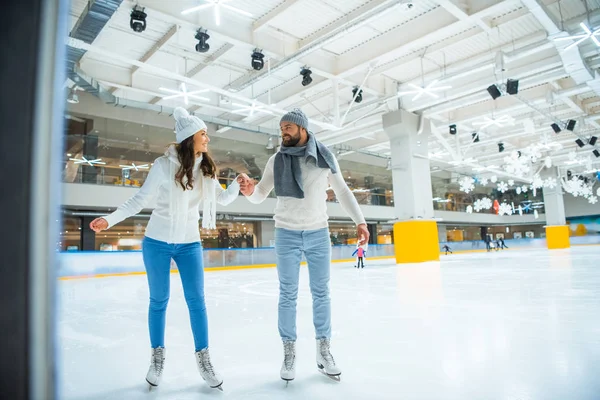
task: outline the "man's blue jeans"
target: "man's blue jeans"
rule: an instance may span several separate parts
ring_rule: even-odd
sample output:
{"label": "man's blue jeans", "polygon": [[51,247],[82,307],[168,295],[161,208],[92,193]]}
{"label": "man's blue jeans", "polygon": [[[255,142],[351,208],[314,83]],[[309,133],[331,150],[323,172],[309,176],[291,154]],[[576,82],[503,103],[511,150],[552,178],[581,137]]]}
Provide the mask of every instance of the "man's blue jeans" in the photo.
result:
{"label": "man's blue jeans", "polygon": [[279,314],[278,326],[280,335],[283,340],[296,340],[296,312],[300,264],[303,253],[308,263],[310,287],[313,303],[313,322],[317,339],[330,338],[331,334],[331,306],[329,290],[331,250],[330,236],[328,228],[307,231],[276,228],[275,237],[275,245],[278,276],[280,281]]}
{"label": "man's blue jeans", "polygon": [[204,295],[204,276],[202,246],[200,242],[180,244],[171,244],[145,237],[142,246],[143,259],[147,273],[150,295],[150,301],[148,317],[150,339],[152,348],[164,347],[165,325],[166,310],[170,295],[170,272],[171,258],[177,264],[183,287],[185,299],[188,307],[196,352],[208,347],[208,335],[207,316]]}

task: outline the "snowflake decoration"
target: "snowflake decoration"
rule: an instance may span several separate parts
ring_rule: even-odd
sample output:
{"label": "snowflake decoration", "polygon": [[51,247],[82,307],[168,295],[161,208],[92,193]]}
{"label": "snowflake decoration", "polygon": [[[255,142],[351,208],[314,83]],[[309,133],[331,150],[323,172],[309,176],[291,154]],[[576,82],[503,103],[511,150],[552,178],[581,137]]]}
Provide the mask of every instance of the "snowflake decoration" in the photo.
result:
{"label": "snowflake decoration", "polygon": [[531,167],[530,162],[530,158],[523,155],[519,156],[519,152],[513,151],[511,155],[504,158],[505,163],[503,167],[509,173],[514,174],[519,176],[523,176],[529,173]]}
{"label": "snowflake decoration", "polygon": [[497,182],[497,178],[495,175],[491,177],[490,180],[492,183],[496,183]]}
{"label": "snowflake decoration", "polygon": [[582,196],[584,195],[584,182],[577,177],[579,176],[573,176],[572,178],[565,181],[563,179],[563,187],[565,191],[571,194],[575,197]]}
{"label": "snowflake decoration", "polygon": [[523,185],[521,188],[522,193],[527,193],[529,188],[528,187],[527,185]]}
{"label": "snowflake decoration", "polygon": [[471,177],[463,177],[459,182],[460,186],[460,190],[466,193],[468,193],[474,190],[474,184],[475,180]]}
{"label": "snowflake decoration", "polygon": [[521,205],[519,205],[518,210],[520,216],[524,215],[523,214],[523,209]]}
{"label": "snowflake decoration", "polygon": [[544,163],[546,168],[551,168],[552,166],[552,160],[550,156],[547,156],[545,159]]}
{"label": "snowflake decoration", "polygon": [[470,214],[474,213],[473,212],[473,207],[470,205],[469,204],[466,208],[466,212]]}
{"label": "snowflake decoration", "polygon": [[512,215],[513,213],[513,209],[511,205],[506,203],[503,203],[499,205],[498,215]]}
{"label": "snowflake decoration", "polygon": [[514,180],[510,179],[507,181],[509,187],[515,186],[513,185],[515,184]]}
{"label": "snowflake decoration", "polygon": [[557,186],[557,182],[556,178],[551,177],[544,180],[543,187],[546,188],[553,189]]}
{"label": "snowflake decoration", "polygon": [[519,194],[523,193],[522,192],[522,188],[521,187],[517,187],[516,189],[516,193]]}
{"label": "snowflake decoration", "polygon": [[581,190],[581,195],[586,198],[592,196],[592,189],[588,186],[583,186],[583,187]]}
{"label": "snowflake decoration", "polygon": [[492,203],[491,199],[485,197],[480,199],[479,199],[474,202],[473,207],[476,212],[480,212],[480,211],[485,209],[489,209],[492,207]]}
{"label": "snowflake decoration", "polygon": [[532,186],[537,189],[540,188],[542,188],[544,185],[544,180],[539,176],[541,175],[537,174],[533,176]]}
{"label": "snowflake decoration", "polygon": [[596,195],[600,197],[600,188],[598,188],[596,194]]}
{"label": "snowflake decoration", "polygon": [[501,182],[497,184],[498,189],[501,193],[505,193],[508,189],[508,186],[506,182],[502,181]]}
{"label": "snowflake decoration", "polygon": [[589,198],[588,196],[588,200],[590,204],[596,204],[598,200],[598,197],[594,196],[590,196]]}
{"label": "snowflake decoration", "polygon": [[486,186],[489,182],[488,178],[482,178],[480,179],[480,183],[482,186]]}

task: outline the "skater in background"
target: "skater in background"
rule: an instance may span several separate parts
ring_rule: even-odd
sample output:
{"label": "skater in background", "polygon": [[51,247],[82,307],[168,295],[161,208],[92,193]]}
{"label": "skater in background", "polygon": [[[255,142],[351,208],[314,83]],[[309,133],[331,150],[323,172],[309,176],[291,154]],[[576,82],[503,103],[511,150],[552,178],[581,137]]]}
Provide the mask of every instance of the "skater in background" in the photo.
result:
{"label": "skater in background", "polygon": [[484,241],[486,244],[487,253],[491,251],[491,239],[489,235],[485,235],[484,240]]}
{"label": "skater in background", "polygon": [[303,252],[307,261],[313,304],[313,320],[316,336],[316,358],[319,371],[338,381],[342,372],[336,364],[330,351],[331,325],[331,310],[329,289],[331,248],[326,203],[326,192],[329,184],[334,191],[339,202],[357,226],[358,245],[368,243],[369,233],[365,220],[357,201],[345,182],[334,154],[308,131],[308,119],[300,109],[295,109],[283,116],[280,121],[282,145],[279,151],[268,160],[262,179],[257,185],[243,174],[238,178],[241,186],[241,191],[251,203],[259,203],[265,200],[274,187],[278,202],[274,211],[276,263],[280,286],[278,313],[278,329],[283,342],[284,358],[280,372],[280,377],[288,383],[295,378],[296,338],[296,312],[300,264]]}
{"label": "skater in background", "polygon": [[358,245],[356,249],[353,253],[352,256],[357,256],[357,265],[354,266],[357,268],[363,268],[364,270],[364,258],[366,258],[366,251],[364,247],[364,245]]}
{"label": "skater in background", "polygon": [[445,251],[445,255],[449,255],[448,254],[449,251],[451,255],[452,253],[452,252],[448,245],[447,244],[443,246],[442,249],[443,250]]}
{"label": "skater in background", "polygon": [[498,241],[498,243],[500,247],[500,249],[504,249],[504,248],[508,249],[508,248],[505,244],[504,238],[500,237]]}
{"label": "skater in background", "polygon": [[164,156],[156,159],[141,189],[130,199],[111,214],[94,220],[89,225],[96,233],[108,229],[152,204],[154,200],[156,204],[148,224],[142,246],[142,252],[150,293],[148,320],[151,349],[151,360],[146,379],[151,388],[159,385],[165,363],[165,345],[164,341],[166,310],[170,295],[170,267],[172,258],[178,267],[188,308],[195,345],[195,358],[202,378],[213,388],[221,389],[223,380],[215,371],[209,356],[207,316],[204,297],[204,283],[203,254],[198,224],[200,203],[203,203],[202,228],[215,229],[216,203],[227,205],[238,197],[239,185],[236,180],[225,191],[217,179],[216,165],[208,153],[209,138],[206,125],[201,119],[189,115],[185,109],[178,107],[173,114],[176,120],[176,143],[169,146]]}

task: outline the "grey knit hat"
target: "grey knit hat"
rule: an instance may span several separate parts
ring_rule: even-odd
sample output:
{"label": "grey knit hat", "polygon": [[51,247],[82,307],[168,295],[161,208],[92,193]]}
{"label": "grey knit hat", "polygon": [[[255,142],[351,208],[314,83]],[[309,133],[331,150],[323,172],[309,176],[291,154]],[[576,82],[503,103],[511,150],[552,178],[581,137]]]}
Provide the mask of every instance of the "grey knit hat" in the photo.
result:
{"label": "grey knit hat", "polygon": [[201,130],[207,130],[206,124],[199,118],[195,116],[190,115],[187,110],[181,107],[177,107],[174,111],[173,115],[176,121],[175,129],[176,133],[176,143],[180,143],[184,140]]}
{"label": "grey knit hat", "polygon": [[284,122],[291,122],[302,127],[308,131],[308,119],[301,109],[296,108],[291,111],[287,113],[281,118],[280,123]]}

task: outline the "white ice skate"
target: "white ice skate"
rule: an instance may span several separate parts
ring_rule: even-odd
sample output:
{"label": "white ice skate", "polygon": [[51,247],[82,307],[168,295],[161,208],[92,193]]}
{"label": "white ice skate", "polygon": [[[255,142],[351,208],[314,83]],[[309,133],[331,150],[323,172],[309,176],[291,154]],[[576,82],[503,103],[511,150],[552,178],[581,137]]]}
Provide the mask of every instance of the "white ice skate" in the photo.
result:
{"label": "white ice skate", "polygon": [[146,380],[149,385],[149,390],[159,385],[161,379],[164,366],[165,356],[165,349],[162,347],[152,348],[151,363],[149,369],[147,373]]}
{"label": "white ice skate", "polygon": [[205,349],[195,352],[198,368],[201,376],[207,383],[211,388],[215,388],[223,391],[222,385],[223,381],[219,374],[214,371],[214,368],[211,362],[209,352],[207,347]]}
{"label": "white ice skate", "polygon": [[336,365],[332,355],[330,351],[330,339],[317,339],[317,364],[319,371],[328,377],[340,383],[341,377],[341,371]]}
{"label": "white ice skate", "polygon": [[283,341],[284,353],[284,358],[281,369],[280,374],[282,380],[286,381],[286,387],[289,383],[289,382],[295,379],[295,361],[296,354],[295,345],[295,341]]}

